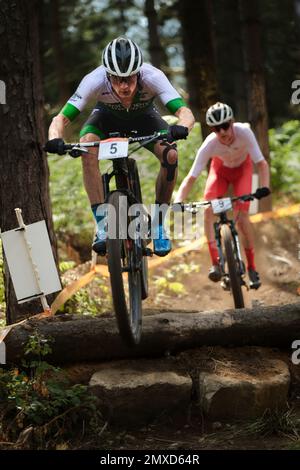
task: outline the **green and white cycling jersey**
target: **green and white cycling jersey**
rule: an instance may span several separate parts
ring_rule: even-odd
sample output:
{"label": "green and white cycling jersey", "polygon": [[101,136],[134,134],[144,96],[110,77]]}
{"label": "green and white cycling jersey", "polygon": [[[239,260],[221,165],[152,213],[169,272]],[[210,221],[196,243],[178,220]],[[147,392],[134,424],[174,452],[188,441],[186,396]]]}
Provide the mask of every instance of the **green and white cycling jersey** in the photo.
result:
{"label": "green and white cycling jersey", "polygon": [[170,113],[175,114],[178,109],[186,104],[162,71],[149,64],[144,63],[140,70],[138,84],[138,88],[133,100],[131,107],[127,110],[122,104],[119,98],[113,90],[105,69],[102,65],[97,68],[83,78],[76,91],[60,112],[72,122],[86,106],[88,102],[93,99],[115,115],[127,119],[130,115],[134,116],[145,111],[153,106],[154,99],[157,98],[164,104]]}

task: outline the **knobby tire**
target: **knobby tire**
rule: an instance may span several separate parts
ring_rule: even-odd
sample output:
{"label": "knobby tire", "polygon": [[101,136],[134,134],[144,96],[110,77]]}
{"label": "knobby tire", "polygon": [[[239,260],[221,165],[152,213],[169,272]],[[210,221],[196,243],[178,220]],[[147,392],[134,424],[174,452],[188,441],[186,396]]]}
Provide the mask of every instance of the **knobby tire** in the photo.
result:
{"label": "knobby tire", "polygon": [[231,231],[228,225],[223,224],[221,228],[221,235],[224,248],[226,254],[226,258],[228,270],[230,281],[230,285],[233,296],[235,308],[244,308],[244,301],[241,283],[241,278],[239,272],[238,262],[237,255],[233,249],[234,243]]}

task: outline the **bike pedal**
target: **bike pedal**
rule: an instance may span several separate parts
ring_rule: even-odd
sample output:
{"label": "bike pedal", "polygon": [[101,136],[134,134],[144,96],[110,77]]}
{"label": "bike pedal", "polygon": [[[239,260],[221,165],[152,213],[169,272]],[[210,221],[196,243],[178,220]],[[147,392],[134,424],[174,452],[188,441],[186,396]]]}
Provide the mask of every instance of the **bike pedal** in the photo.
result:
{"label": "bike pedal", "polygon": [[261,285],[261,284],[259,281],[258,283],[250,284],[249,289],[257,290]]}
{"label": "bike pedal", "polygon": [[225,280],[224,278],[221,282],[221,286],[224,291],[230,291],[230,280],[225,278]]}
{"label": "bike pedal", "polygon": [[152,249],[146,247],[144,248],[143,249],[143,256],[147,256],[152,257],[153,255],[154,254]]}

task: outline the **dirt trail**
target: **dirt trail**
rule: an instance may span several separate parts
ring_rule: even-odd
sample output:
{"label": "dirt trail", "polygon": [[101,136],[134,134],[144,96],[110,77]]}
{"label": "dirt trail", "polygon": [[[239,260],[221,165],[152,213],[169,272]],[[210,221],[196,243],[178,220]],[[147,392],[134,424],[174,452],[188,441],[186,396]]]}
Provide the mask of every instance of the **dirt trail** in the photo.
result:
{"label": "dirt trail", "polygon": [[[208,423],[196,411],[191,411],[190,419],[181,422],[172,416],[161,416],[153,423],[137,430],[123,429],[109,429],[104,437],[103,448],[118,449],[187,449],[191,450],[216,449],[299,449],[300,444],[298,431],[292,425],[283,433],[270,432],[268,436],[256,434],[260,423]],[[287,217],[283,219],[271,220],[254,225],[256,241],[256,264],[262,280],[262,286],[256,291],[244,290],[246,306],[251,307],[258,303],[266,305],[276,305],[299,301],[297,290],[300,285],[300,267],[298,250],[300,241],[299,217]],[[196,250],[177,257],[170,256],[168,261],[152,271],[150,275],[150,296],[144,303],[144,314],[151,313],[156,309],[181,310],[198,311],[233,307],[233,300],[229,292],[224,292],[219,284],[212,283],[207,277],[210,261],[206,245],[200,250]],[[292,402],[291,406],[296,407],[299,418],[299,398]],[[189,363],[192,368],[193,360],[189,356]],[[253,359],[248,355],[248,364]],[[196,359],[195,367],[200,365]],[[253,363],[254,371],[258,365]],[[243,355],[238,356],[243,362]],[[174,290],[167,288],[173,285]],[[243,353],[247,355],[246,347]]]}
{"label": "dirt trail", "polygon": [[[100,436],[66,444],[67,448],[80,449],[116,449],[120,450],[149,449],[165,449],[169,450],[182,449],[196,450],[209,449],[299,449],[300,444],[298,431],[291,424],[285,434],[260,436],[253,432],[253,424],[249,435],[250,423],[208,423],[198,411],[189,410],[189,415],[182,420],[177,420],[175,416],[162,415],[154,422],[137,429],[117,428],[108,427]],[[220,285],[210,282],[207,277],[210,262],[207,247],[176,257],[169,256],[164,264],[150,272],[150,296],[144,303],[144,314],[163,309],[174,310],[201,311],[213,309],[225,309],[233,307],[233,300],[229,293],[223,291]],[[256,260],[263,284],[258,291],[245,291],[246,306],[255,306],[255,302],[267,305],[275,305],[299,301],[297,290],[300,285],[299,270],[300,272],[299,254],[300,232],[299,225],[300,217],[286,217],[286,218],[262,222],[254,226],[256,237]],[[69,272],[65,279],[71,282],[84,274],[90,268],[87,263]],[[99,294],[99,285],[94,281],[88,287],[89,298]],[[109,280],[100,278],[103,298],[105,291],[110,298]],[[293,405],[297,405],[298,419],[300,414],[298,393]],[[193,361],[189,355],[189,366],[193,367]],[[199,366],[196,350],[195,367]]]}
{"label": "dirt trail", "polygon": [[[262,222],[254,226],[256,241],[255,245],[256,253],[256,263],[263,285],[256,291],[243,289],[246,306],[251,307],[257,303],[265,305],[275,305],[294,302],[300,299],[296,289],[300,286],[299,272],[300,268],[298,246],[300,240],[299,219],[295,217],[285,217],[287,218]],[[144,304],[145,309],[157,306],[164,308],[194,310],[226,309],[233,307],[233,300],[230,292],[224,292],[219,283],[212,283],[207,276],[210,265],[210,260],[207,248],[205,245],[202,249],[189,252],[181,256],[172,257],[165,263],[151,272],[150,287],[150,296]],[[177,280],[183,287],[178,286],[177,292],[173,292],[166,286]],[[185,272],[187,266],[191,267],[191,273]],[[156,289],[161,285],[163,289]],[[161,281],[164,277],[166,282]]]}

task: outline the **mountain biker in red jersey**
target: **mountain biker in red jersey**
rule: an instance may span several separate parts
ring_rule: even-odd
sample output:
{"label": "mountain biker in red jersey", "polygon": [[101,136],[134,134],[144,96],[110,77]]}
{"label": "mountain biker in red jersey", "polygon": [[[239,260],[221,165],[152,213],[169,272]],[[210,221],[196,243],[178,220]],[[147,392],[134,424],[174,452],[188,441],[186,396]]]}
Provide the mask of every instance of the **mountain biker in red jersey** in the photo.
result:
{"label": "mountain biker in red jersey", "polygon": [[[109,137],[110,132],[118,132],[125,134],[134,130],[141,136],[164,130],[167,135],[167,141],[158,141],[148,147],[160,161],[160,169],[156,182],[156,205],[169,204],[177,177],[177,149],[175,140],[186,138],[194,124],[193,114],[162,71],[143,61],[141,50],[134,41],[123,37],[119,37],[110,42],[103,51],[102,64],[83,78],[76,91],[52,122],[49,129],[49,140],[44,148],[49,152],[63,154],[63,140],[64,128],[80,114],[90,99],[97,103],[80,131],[80,142],[98,141]],[[105,223],[107,216],[105,211],[103,189],[96,147],[82,157],[83,179],[97,225],[97,231],[93,246],[94,251],[104,255],[106,249],[106,236]],[[166,235],[161,215],[154,230],[154,252],[160,256],[165,256],[171,249],[171,243]],[[155,98],[159,99],[171,113],[178,117],[178,124],[169,126],[160,116],[153,103]]]}
{"label": "mountain biker in red jersey", "polygon": [[[213,131],[204,141],[200,147],[190,171],[181,184],[174,202],[181,202],[186,198],[199,174],[204,170],[211,159],[211,163],[204,193],[204,199],[209,200],[224,196],[230,183],[233,185],[234,195],[239,196],[251,192],[252,186],[252,180],[253,162],[257,167],[261,186],[257,191],[258,199],[270,194],[269,183],[269,166],[262,153],[253,132],[250,128],[248,123],[233,122],[234,115],[231,107],[226,104],[218,102],[208,109],[206,115],[206,121]],[[239,201],[235,203],[234,209],[237,226],[244,248],[247,260],[247,267],[251,288],[258,289],[261,284],[254,260],[254,238],[252,226],[248,214],[250,202]],[[217,282],[221,280],[221,272],[218,259],[218,252],[214,235],[214,217],[211,206],[204,211],[204,224],[212,265],[208,276],[210,280]]]}

